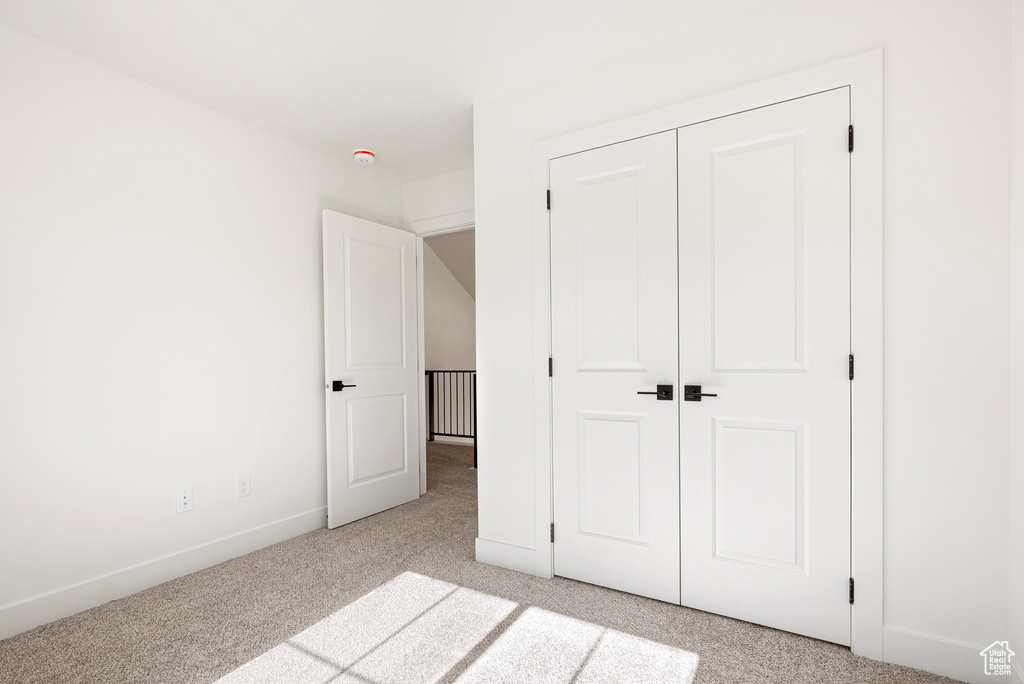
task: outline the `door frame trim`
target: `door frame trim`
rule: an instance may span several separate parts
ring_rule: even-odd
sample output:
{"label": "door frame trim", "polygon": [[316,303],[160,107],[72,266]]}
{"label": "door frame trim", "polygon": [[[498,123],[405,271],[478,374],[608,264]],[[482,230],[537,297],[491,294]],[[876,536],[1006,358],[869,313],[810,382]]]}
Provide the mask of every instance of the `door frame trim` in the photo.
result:
{"label": "door frame trim", "polygon": [[550,578],[553,573],[553,547],[549,541],[549,524],[553,521],[551,383],[548,373],[548,358],[551,353],[550,289],[550,223],[545,197],[549,184],[548,163],[555,158],[841,87],[850,86],[851,116],[857,135],[851,165],[851,349],[858,361],[856,378],[851,384],[851,576],[856,579],[856,601],[851,610],[851,649],[855,654],[883,661],[883,50],[879,49],[865,53],[533,143],[531,151],[531,218],[533,250],[535,490],[536,494],[535,538],[536,560],[535,574]]}
{"label": "door frame trim", "polygon": [[[417,318],[418,372],[420,397],[426,397],[425,360],[424,281],[423,256],[424,238],[475,229],[475,218],[473,210],[410,223],[405,229],[416,235]],[[426,406],[427,402],[424,400],[420,402],[419,413],[420,494],[424,495],[427,490],[426,467],[426,451],[427,429]]]}

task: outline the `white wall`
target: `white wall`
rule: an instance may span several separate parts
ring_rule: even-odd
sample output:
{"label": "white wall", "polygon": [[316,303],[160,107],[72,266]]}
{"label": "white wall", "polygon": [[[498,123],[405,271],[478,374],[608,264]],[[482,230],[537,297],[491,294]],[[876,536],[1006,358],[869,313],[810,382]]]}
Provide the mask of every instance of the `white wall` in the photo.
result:
{"label": "white wall", "polygon": [[885,625],[911,645],[887,650],[886,658],[980,676],[977,649],[1008,634],[1009,388],[1009,114],[1010,64],[1009,1],[862,0],[780,0],[764,7],[475,107],[475,151],[480,449],[480,539],[506,546],[518,559],[535,547],[536,516],[533,451],[534,384],[543,361],[534,357],[531,203],[544,200],[530,195],[530,152],[532,142],[880,47],[885,49],[885,581]]}
{"label": "white wall", "polygon": [[414,233],[423,233],[443,228],[472,223],[474,204],[474,169],[470,168],[415,182],[402,186],[404,207],[403,226]]}
{"label": "white wall", "polygon": [[1013,156],[1012,189],[1011,283],[1012,293],[1012,380],[1011,425],[1013,429],[1011,451],[1011,518],[1010,543],[1011,563],[1010,586],[1010,645],[1016,652],[1016,671],[1020,683],[1024,683],[1024,597],[1024,398],[1024,0],[1013,0],[1012,34],[1013,38],[1012,129],[1012,152]]}
{"label": "white wall", "polygon": [[[401,188],[322,155],[9,30],[0,30],[0,412],[0,637],[323,524],[325,513],[321,210],[328,208],[396,226],[402,221]],[[194,511],[175,514],[174,489],[194,486]],[[236,477],[251,473],[252,496],[235,498]]]}
{"label": "white wall", "polygon": [[425,242],[423,246],[424,262],[424,339],[426,368],[430,370],[474,370],[476,366],[476,322],[475,301]]}

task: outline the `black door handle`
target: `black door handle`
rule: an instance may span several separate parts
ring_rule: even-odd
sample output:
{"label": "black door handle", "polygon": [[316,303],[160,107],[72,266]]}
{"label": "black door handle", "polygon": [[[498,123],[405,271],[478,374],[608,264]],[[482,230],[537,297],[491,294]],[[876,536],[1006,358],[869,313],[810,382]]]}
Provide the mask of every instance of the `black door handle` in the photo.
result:
{"label": "black door handle", "polygon": [[338,392],[339,391],[343,391],[344,388],[349,387],[356,387],[356,385],[349,385],[344,383],[344,381],[334,380],[336,381],[332,381],[332,391]]}
{"label": "black door handle", "polygon": [[684,385],[684,401],[695,401],[700,402],[702,397],[708,396],[709,397],[716,397],[719,395],[712,393],[701,393],[702,385]]}
{"label": "black door handle", "polygon": [[657,395],[657,400],[663,400],[672,401],[674,397],[673,389],[673,385],[664,385],[658,384],[656,392],[637,392],[637,394]]}

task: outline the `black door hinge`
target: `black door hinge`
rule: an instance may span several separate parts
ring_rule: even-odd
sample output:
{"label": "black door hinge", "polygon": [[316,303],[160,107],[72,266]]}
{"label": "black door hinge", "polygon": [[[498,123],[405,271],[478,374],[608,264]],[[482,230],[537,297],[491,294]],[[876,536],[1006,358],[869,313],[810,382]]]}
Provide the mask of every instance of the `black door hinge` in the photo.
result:
{"label": "black door hinge", "polygon": [[550,525],[550,539],[551,543],[554,543],[555,539],[555,527],[553,521]]}
{"label": "black door hinge", "polygon": [[548,367],[549,377],[553,377],[553,358],[549,356],[549,360]]}
{"label": "black door hinge", "polygon": [[849,602],[852,606],[854,603],[855,592],[854,583],[854,579],[850,577],[849,582]]}
{"label": "black door hinge", "polygon": [[852,380],[854,379],[855,371],[855,364],[854,355],[850,354],[849,357],[849,379]]}
{"label": "black door hinge", "polygon": [[854,126],[851,124],[848,129],[848,149],[851,154],[854,150]]}
{"label": "black door hinge", "polygon": [[546,196],[546,200],[547,210],[551,210],[551,194],[550,190],[547,190]]}

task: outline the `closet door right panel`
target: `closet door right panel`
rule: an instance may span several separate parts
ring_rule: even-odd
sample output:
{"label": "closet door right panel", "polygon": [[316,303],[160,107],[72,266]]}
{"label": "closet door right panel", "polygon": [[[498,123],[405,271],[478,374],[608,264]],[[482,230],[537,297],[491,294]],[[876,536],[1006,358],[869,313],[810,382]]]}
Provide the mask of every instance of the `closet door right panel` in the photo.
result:
{"label": "closet door right panel", "polygon": [[850,644],[850,215],[849,88],[842,88],[679,129],[679,383],[694,387],[680,392],[681,603],[689,606],[842,644]]}

